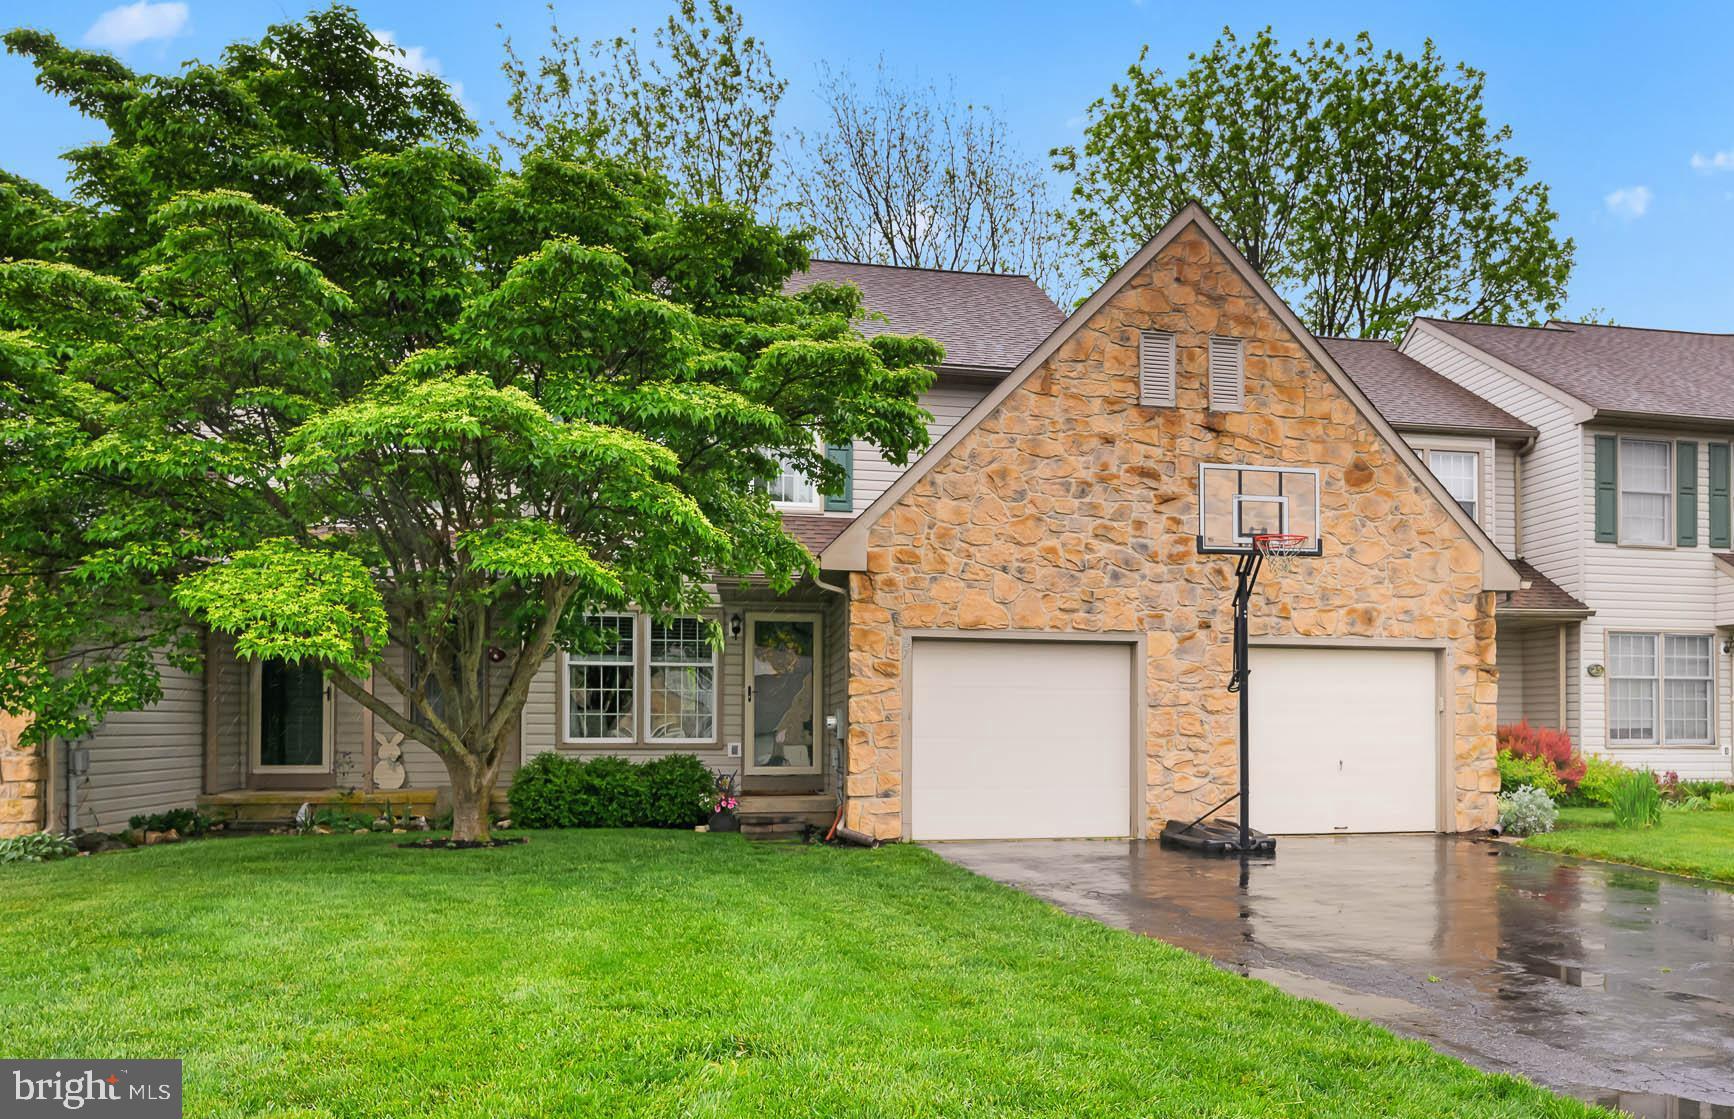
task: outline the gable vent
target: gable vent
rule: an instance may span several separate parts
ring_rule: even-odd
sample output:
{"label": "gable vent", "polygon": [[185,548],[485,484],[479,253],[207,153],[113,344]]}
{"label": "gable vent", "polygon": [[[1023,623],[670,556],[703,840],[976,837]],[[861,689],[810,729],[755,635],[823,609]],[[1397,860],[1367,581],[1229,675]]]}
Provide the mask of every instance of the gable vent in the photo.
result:
{"label": "gable vent", "polygon": [[1245,406],[1244,395],[1244,382],[1243,339],[1213,336],[1209,339],[1209,408],[1214,411],[1243,411]]}
{"label": "gable vent", "polygon": [[1139,403],[1147,406],[1172,407],[1176,404],[1175,349],[1175,337],[1171,332],[1140,331]]}

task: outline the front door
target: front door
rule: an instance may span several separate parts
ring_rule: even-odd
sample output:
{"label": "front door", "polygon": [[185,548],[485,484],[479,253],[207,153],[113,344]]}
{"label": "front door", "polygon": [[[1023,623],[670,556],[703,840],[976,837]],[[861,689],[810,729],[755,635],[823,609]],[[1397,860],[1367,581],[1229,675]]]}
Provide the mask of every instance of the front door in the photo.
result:
{"label": "front door", "polygon": [[748,738],[746,772],[758,774],[812,774],[820,772],[820,753],[822,658],[821,621],[818,615],[750,615],[747,620],[746,719]]}
{"label": "front door", "polygon": [[253,741],[252,772],[256,777],[269,779],[283,777],[302,784],[322,784],[316,779],[331,772],[331,689],[317,665],[305,662],[298,664],[269,658],[255,665],[255,717]]}

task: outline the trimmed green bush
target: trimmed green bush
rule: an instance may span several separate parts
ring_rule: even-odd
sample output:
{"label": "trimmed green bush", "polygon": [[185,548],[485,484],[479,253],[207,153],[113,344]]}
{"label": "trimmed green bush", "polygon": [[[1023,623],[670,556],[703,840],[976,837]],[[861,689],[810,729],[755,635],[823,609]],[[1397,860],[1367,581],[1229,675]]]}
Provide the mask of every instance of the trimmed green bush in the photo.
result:
{"label": "trimmed green bush", "polygon": [[1610,804],[1616,826],[1623,829],[1658,827],[1662,821],[1662,797],[1654,775],[1647,771],[1627,770],[1614,785]]}
{"label": "trimmed green bush", "polygon": [[1533,786],[1525,786],[1509,793],[1503,793],[1498,797],[1499,825],[1502,833],[1515,836],[1524,836],[1553,831],[1559,812],[1554,802],[1543,790]]}
{"label": "trimmed green bush", "polygon": [[1595,756],[1586,756],[1585,761],[1586,769],[1568,803],[1576,805],[1601,806],[1611,805],[1614,787],[1619,780],[1631,770],[1615,761]]}
{"label": "trimmed green bush", "polygon": [[539,755],[519,769],[507,794],[515,826],[534,828],[625,827],[688,828],[707,820],[715,797],[715,778],[704,764],[692,755],[670,755],[640,765],[614,756],[582,761],[550,752]]}
{"label": "trimmed green bush", "polygon": [[134,830],[164,832],[173,830],[183,837],[203,836],[216,821],[195,809],[181,808],[153,814],[132,816],[129,820],[129,827]]}
{"label": "trimmed green bush", "polygon": [[647,824],[652,827],[687,828],[706,823],[717,800],[715,775],[698,759],[689,753],[661,757],[644,765],[649,804]]}
{"label": "trimmed green bush", "polygon": [[1561,782],[1552,765],[1545,757],[1530,756],[1526,757],[1515,754],[1508,750],[1500,750],[1496,758],[1501,780],[1501,794],[1513,793],[1524,787],[1536,788],[1547,794],[1550,799],[1561,797],[1563,791]]}

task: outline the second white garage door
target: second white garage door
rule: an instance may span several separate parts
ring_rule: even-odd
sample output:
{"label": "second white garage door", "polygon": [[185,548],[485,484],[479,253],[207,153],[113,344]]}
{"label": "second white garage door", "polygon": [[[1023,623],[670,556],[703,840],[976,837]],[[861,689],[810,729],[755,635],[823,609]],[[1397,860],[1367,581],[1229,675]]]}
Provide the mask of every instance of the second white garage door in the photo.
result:
{"label": "second white garage door", "polygon": [[912,838],[925,840],[1126,836],[1131,832],[1131,646],[1080,642],[920,639],[913,643],[910,758],[905,787]]}
{"label": "second white garage door", "polygon": [[1271,834],[1417,831],[1435,831],[1438,820],[1438,708],[1437,655],[1429,650],[1322,647],[1254,647],[1251,659],[1251,783],[1252,825]]}

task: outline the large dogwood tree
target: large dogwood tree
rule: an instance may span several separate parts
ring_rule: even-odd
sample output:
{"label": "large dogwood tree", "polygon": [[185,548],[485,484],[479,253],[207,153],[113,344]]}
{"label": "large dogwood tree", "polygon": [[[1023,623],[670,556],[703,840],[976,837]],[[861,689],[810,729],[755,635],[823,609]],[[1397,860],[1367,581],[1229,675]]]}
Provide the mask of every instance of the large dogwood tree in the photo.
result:
{"label": "large dogwood tree", "polygon": [[[783,281],[807,262],[805,243],[735,208],[678,203],[666,180],[616,164],[535,159],[505,172],[469,148],[476,129],[439,80],[407,71],[350,9],[329,8],[168,76],[146,76],[37,32],[13,31],[4,42],[35,65],[39,83],[107,126],[108,138],[70,153],[71,200],[5,174],[0,181],[0,561],[7,573],[0,627],[0,709],[32,711],[46,734],[80,734],[109,711],[152,703],[162,660],[195,668],[204,626],[231,634],[239,656],[316,663],[347,696],[442,757],[451,777],[456,838],[486,837],[488,799],[533,676],[555,649],[603,642],[588,615],[629,606],[662,616],[702,610],[717,579],[758,572],[787,587],[813,560],[785,531],[760,482],[786,461],[830,491],[843,479],[820,445],[864,438],[901,462],[926,442],[920,396],[941,353],[928,339],[858,334],[859,294],[843,286],[785,295]],[[367,686],[375,672],[408,700],[403,710]]]}

